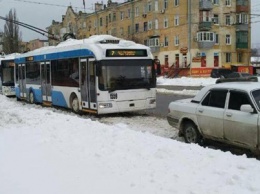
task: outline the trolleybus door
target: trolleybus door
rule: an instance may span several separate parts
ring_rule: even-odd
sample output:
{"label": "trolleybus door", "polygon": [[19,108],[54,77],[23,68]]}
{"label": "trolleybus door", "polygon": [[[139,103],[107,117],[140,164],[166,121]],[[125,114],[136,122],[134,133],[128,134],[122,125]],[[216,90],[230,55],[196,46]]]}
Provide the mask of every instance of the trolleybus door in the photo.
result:
{"label": "trolleybus door", "polygon": [[82,108],[91,109],[97,109],[96,100],[96,96],[95,77],[95,71],[94,62],[93,64],[94,59],[82,59],[80,60],[81,66],[80,64],[81,70],[80,69],[81,75],[81,92],[82,104]]}
{"label": "trolleybus door", "polygon": [[51,94],[51,71],[50,62],[44,62],[46,63],[41,63],[41,85],[42,95],[43,101],[47,102],[51,102],[52,101]]}
{"label": "trolleybus door", "polygon": [[19,84],[18,86],[20,90],[20,97],[22,98],[26,98],[26,75],[25,77],[26,73],[25,64],[19,64],[18,67],[18,84]]}

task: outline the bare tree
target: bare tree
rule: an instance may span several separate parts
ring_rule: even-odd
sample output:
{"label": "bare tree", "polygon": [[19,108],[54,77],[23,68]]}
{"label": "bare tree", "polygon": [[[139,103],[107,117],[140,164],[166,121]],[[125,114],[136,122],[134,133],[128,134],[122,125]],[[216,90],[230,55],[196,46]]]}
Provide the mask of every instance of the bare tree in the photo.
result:
{"label": "bare tree", "polygon": [[7,54],[18,52],[20,52],[21,34],[19,31],[19,27],[17,23],[15,22],[18,21],[15,8],[13,11],[12,8],[7,16],[6,14],[6,22],[4,26],[3,41],[3,51]]}

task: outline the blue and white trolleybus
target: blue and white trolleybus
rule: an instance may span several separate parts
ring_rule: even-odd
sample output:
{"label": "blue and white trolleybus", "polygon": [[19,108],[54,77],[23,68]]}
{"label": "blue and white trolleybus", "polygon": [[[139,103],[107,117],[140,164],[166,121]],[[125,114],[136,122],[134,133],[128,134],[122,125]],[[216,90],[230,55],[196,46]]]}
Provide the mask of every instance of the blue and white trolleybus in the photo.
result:
{"label": "blue and white trolleybus", "polygon": [[121,39],[108,35],[96,35],[86,39],[78,40],[70,39],[55,46],[45,47],[19,55],[15,59],[15,72],[18,76],[15,80],[15,86],[16,96],[18,100],[25,100],[31,103],[39,103],[50,106],[59,106],[71,109],[76,113],[85,112],[100,114],[115,113],[149,109],[156,107],[156,76],[153,61],[153,57],[149,47],[130,41]]}

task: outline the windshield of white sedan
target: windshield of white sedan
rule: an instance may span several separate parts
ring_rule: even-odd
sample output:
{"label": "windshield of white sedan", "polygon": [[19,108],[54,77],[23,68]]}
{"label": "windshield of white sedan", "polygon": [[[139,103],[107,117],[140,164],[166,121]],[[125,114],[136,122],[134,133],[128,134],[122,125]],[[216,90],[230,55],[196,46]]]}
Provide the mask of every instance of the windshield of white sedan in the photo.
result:
{"label": "windshield of white sedan", "polygon": [[257,105],[258,109],[260,109],[260,90],[256,90],[252,92],[253,97]]}
{"label": "windshield of white sedan", "polygon": [[155,76],[152,65],[152,60],[121,60],[117,61],[102,61],[101,63],[100,70],[101,72],[99,76],[99,90],[107,90],[111,92],[116,90],[133,89],[144,88],[149,89],[155,86]]}

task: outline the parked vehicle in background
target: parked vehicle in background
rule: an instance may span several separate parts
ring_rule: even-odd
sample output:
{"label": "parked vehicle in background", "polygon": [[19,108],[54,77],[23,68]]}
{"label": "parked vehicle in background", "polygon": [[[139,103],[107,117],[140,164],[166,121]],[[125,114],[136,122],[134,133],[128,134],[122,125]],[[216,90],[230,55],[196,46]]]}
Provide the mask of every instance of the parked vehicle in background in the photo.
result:
{"label": "parked vehicle in background", "polygon": [[0,58],[0,62],[1,66],[0,70],[1,74],[1,82],[2,88],[1,86],[2,92],[2,94],[9,97],[14,96],[15,96],[15,91],[14,74],[14,68],[15,66],[14,61],[15,57],[19,55],[19,53],[14,53],[12,54],[6,55]]}
{"label": "parked vehicle in background", "polygon": [[194,98],[174,101],[169,104],[168,109],[169,111],[167,117],[168,123],[179,130],[179,135],[184,137],[186,143],[201,143],[203,139],[209,139],[240,147],[251,150],[255,154],[260,155],[260,106],[260,84],[257,82],[230,82],[228,83],[221,83],[207,86],[201,89],[199,93]]}
{"label": "parked vehicle in background", "polygon": [[214,78],[228,77],[226,76],[233,72],[232,70],[224,68],[216,68],[212,69],[211,73],[211,77]]}
{"label": "parked vehicle in background", "polygon": [[253,76],[251,74],[243,72],[233,72],[229,74],[225,77],[228,78],[238,78]]}

